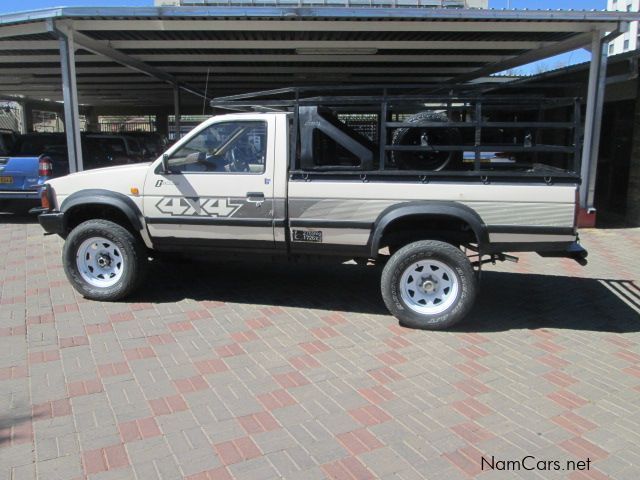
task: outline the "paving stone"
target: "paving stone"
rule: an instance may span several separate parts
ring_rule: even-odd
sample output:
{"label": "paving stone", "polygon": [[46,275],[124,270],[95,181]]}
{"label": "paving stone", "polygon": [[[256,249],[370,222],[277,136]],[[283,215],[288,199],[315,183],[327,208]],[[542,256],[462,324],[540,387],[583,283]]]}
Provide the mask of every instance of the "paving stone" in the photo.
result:
{"label": "paving stone", "polygon": [[[570,261],[522,253],[520,263],[488,266],[483,273],[481,293],[470,317],[449,332],[428,332],[401,328],[371,293],[378,291],[379,272],[352,266],[262,265],[260,275],[273,281],[246,300],[246,271],[242,264],[217,263],[215,268],[196,262],[154,262],[147,283],[131,302],[104,303],[85,300],[69,286],[60,263],[61,239],[43,235],[37,223],[1,223],[0,240],[6,247],[0,260],[0,410],[6,414],[0,418],[0,478],[81,478],[94,467],[89,480],[129,480],[133,478],[264,478],[321,479],[349,464],[366,478],[405,480],[425,478],[504,478],[504,472],[478,471],[477,457],[489,453],[501,458],[594,456],[596,471],[611,478],[636,480],[640,461],[640,336],[636,313],[611,290],[638,296],[640,229],[583,230],[582,241],[592,253],[589,265],[583,268]],[[513,478],[544,479],[540,472],[514,472]],[[83,464],[93,454],[97,463]]]}

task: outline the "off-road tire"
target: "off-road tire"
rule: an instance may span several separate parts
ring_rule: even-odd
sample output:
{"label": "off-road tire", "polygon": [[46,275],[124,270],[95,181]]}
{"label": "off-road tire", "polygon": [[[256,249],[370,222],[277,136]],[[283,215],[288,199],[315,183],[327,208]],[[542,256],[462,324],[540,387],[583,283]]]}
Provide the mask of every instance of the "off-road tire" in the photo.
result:
{"label": "off-road tire", "polygon": [[[426,133],[430,138],[434,152],[400,151],[391,151],[391,161],[398,169],[406,170],[437,171],[462,168],[462,152],[451,151],[437,152],[437,145],[446,145],[453,146],[462,144],[462,136],[460,131],[454,128],[404,127],[394,130],[392,137],[392,145],[419,145],[421,134]],[[446,114],[430,111],[423,111],[406,118],[405,123],[436,122],[449,122]]]}
{"label": "off-road tire", "polygon": [[[146,274],[148,263],[146,248],[141,240],[128,230],[120,225],[110,221],[101,219],[87,220],[80,224],[71,231],[65,241],[62,258],[65,272],[67,277],[75,289],[86,298],[101,301],[114,301],[122,299],[131,294],[142,282]],[[91,237],[103,237],[113,242],[122,254],[124,265],[122,275],[115,285],[103,288],[92,285],[83,278],[78,269],[76,258],[78,250],[83,242]]]}
{"label": "off-road tire", "polygon": [[[394,253],[384,267],[381,278],[381,290],[383,299],[390,312],[399,320],[401,325],[412,328],[428,330],[437,330],[449,328],[464,318],[470,311],[474,303],[477,290],[477,279],[472,266],[465,254],[459,249],[452,245],[441,241],[429,240],[424,240],[409,244]],[[458,283],[458,291],[455,299],[449,308],[442,312],[434,315],[429,315],[417,312],[408,305],[402,297],[401,290],[401,280],[404,273],[413,263],[430,259],[435,260],[448,266],[456,275]]]}

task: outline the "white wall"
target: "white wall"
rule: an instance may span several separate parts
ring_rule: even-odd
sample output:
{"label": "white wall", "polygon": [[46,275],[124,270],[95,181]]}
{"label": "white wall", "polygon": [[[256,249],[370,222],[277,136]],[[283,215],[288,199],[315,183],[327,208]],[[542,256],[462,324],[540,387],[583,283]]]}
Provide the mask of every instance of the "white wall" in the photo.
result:
{"label": "white wall", "polygon": [[[629,32],[622,35],[610,43],[609,52],[610,55],[614,55],[638,49],[638,22],[631,22],[630,25]],[[640,0],[608,0],[607,5],[607,10],[614,11],[631,11],[636,12],[640,11]]]}

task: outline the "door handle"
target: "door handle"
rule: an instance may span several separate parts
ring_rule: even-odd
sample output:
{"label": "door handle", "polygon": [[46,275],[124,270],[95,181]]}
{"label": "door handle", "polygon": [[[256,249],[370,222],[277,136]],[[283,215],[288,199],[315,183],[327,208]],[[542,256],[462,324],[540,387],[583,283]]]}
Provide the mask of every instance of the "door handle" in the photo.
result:
{"label": "door handle", "polygon": [[260,206],[265,200],[265,198],[264,193],[260,192],[248,192],[246,195],[247,201],[250,203],[254,203],[258,205],[256,206]]}

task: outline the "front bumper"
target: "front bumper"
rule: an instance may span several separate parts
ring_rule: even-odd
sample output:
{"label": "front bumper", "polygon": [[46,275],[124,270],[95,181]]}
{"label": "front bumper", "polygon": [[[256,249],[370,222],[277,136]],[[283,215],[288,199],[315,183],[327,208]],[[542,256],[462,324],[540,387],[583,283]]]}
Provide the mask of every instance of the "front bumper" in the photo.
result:
{"label": "front bumper", "polygon": [[62,236],[64,235],[66,228],[64,213],[60,212],[49,212],[45,213],[38,214],[38,220],[40,224],[47,234],[56,234]]}

